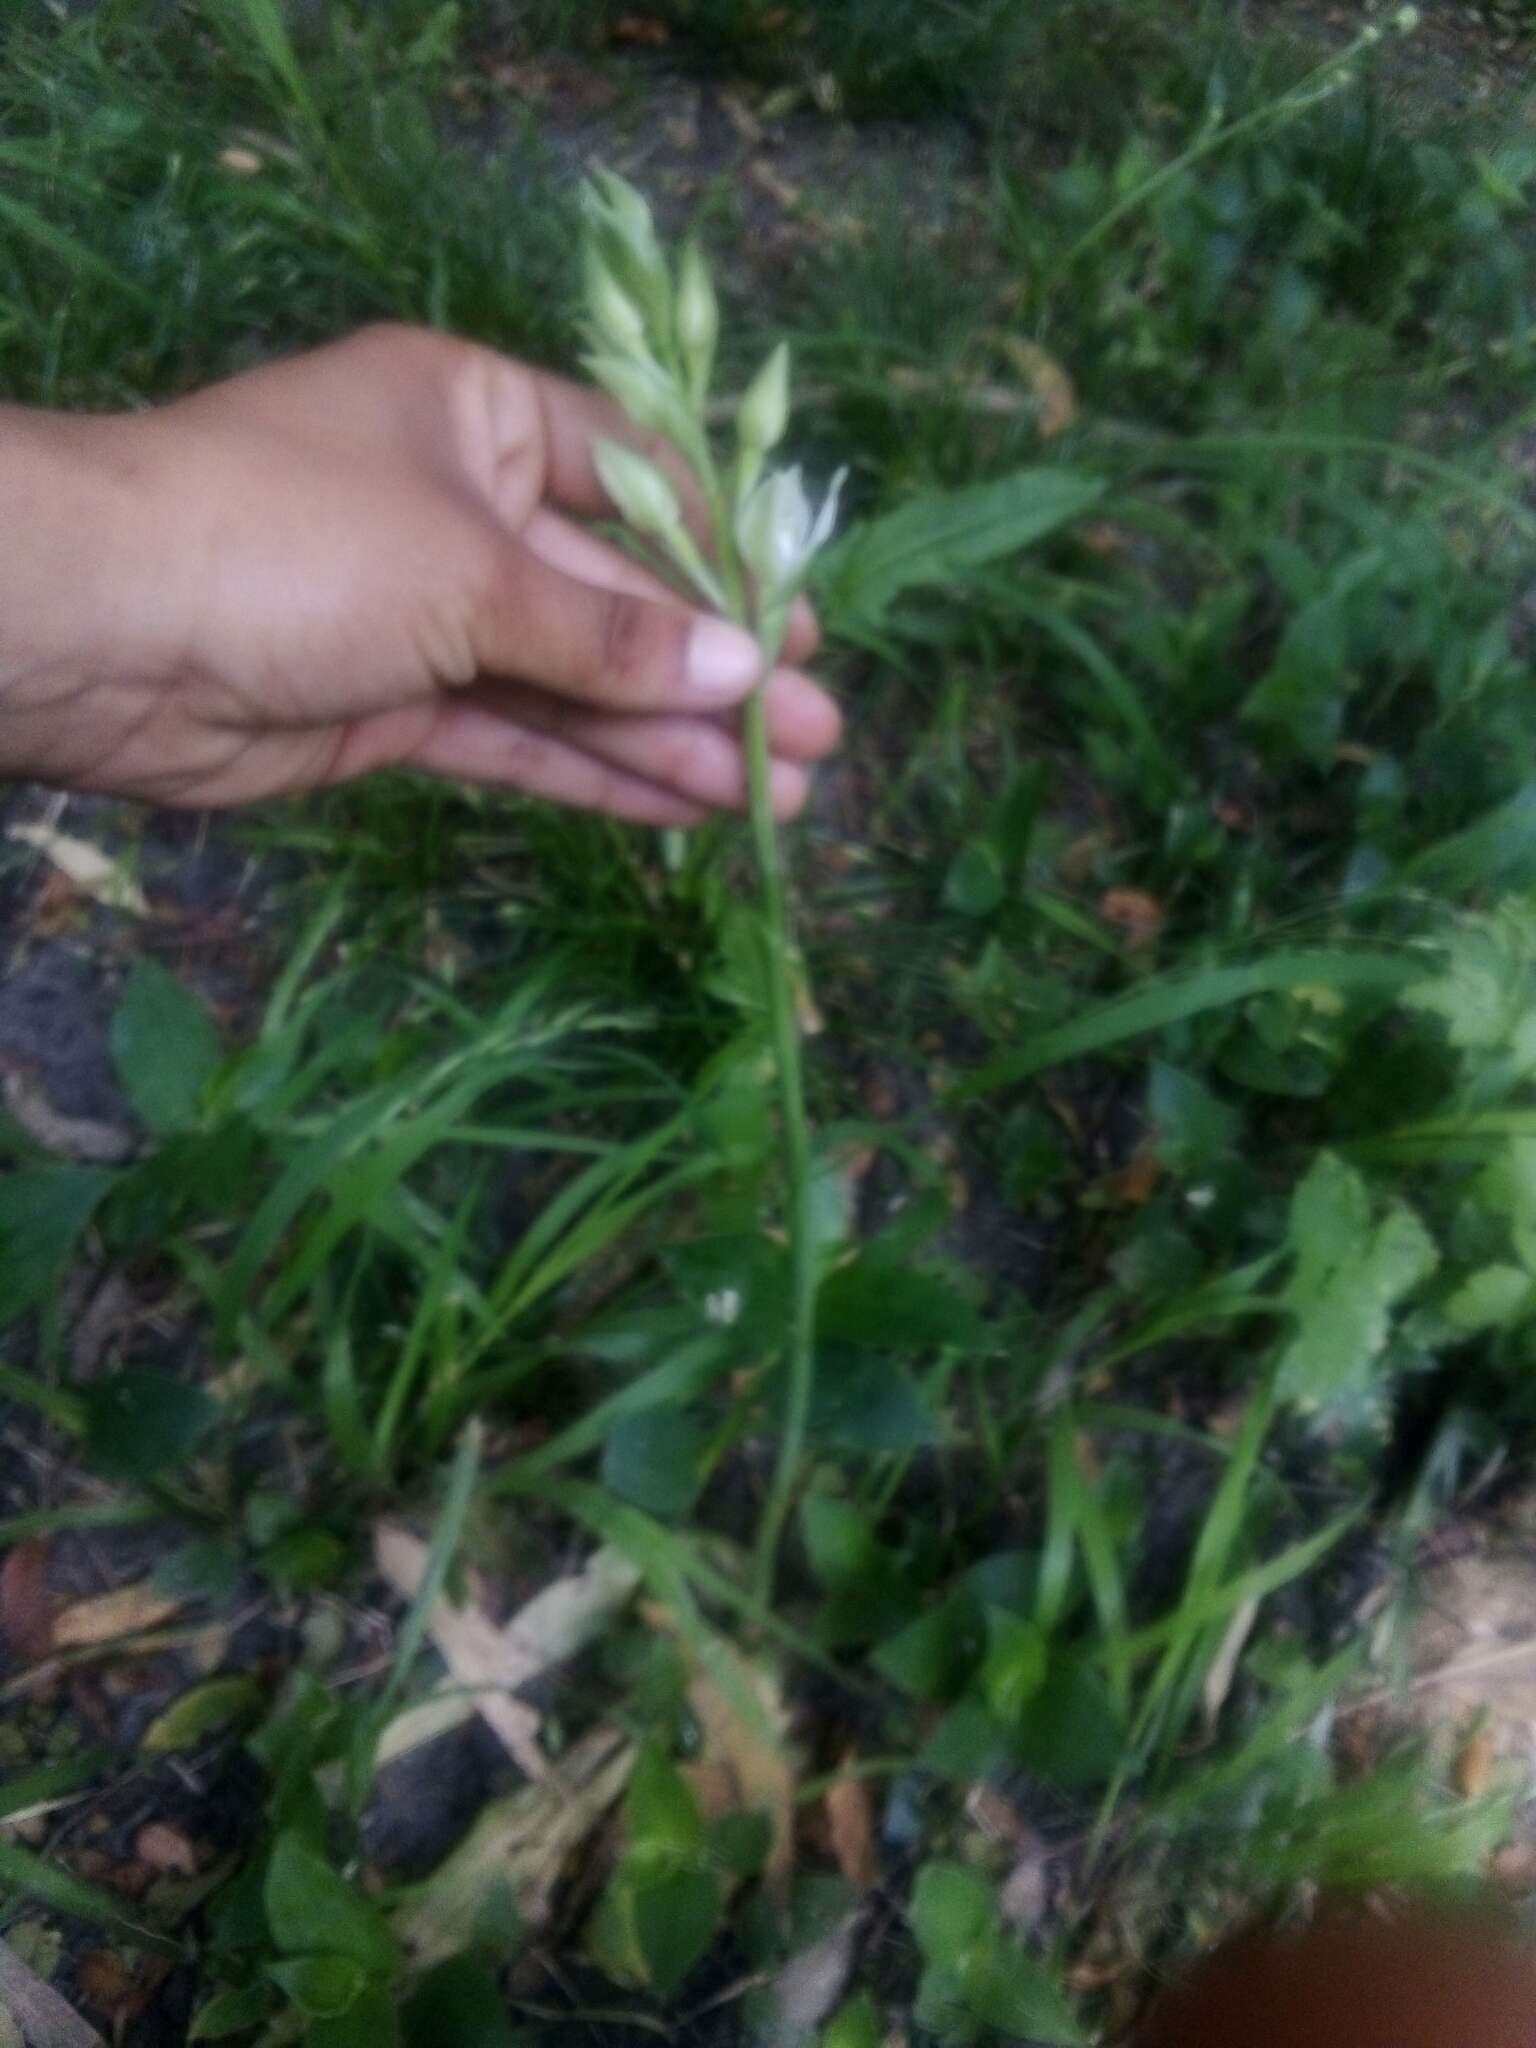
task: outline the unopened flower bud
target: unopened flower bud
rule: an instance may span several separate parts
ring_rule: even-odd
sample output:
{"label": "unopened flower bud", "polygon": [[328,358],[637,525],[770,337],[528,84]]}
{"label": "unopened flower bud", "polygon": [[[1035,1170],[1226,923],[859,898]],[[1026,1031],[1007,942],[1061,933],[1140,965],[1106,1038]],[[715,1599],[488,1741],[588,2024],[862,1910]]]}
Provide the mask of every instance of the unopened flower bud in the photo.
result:
{"label": "unopened flower bud", "polygon": [[606,168],[599,168],[583,191],[583,201],[589,214],[596,216],[633,250],[639,252],[656,243],[654,221],[649,204],[635,186]]}
{"label": "unopened flower bud", "polygon": [[646,347],[645,321],[639,309],[594,251],[588,250],[586,265],[586,296],[589,315],[599,336],[620,353],[626,355],[644,351]]}
{"label": "unopened flower bud", "polygon": [[599,437],[593,441],[593,456],[600,480],[624,521],[641,534],[668,535],[681,525],[681,510],[675,490],[660,470],[645,458],[615,442]]}
{"label": "unopened flower bud", "polygon": [[649,357],[620,356],[599,351],[584,358],[582,363],[595,382],[617,401],[629,418],[644,429],[661,433],[674,442],[686,438],[691,424],[682,398],[672,379]]}
{"label": "unopened flower bud", "polygon": [[719,332],[718,303],[707,265],[697,244],[690,239],[680,257],[675,315],[677,339],[696,389],[701,390],[707,384]]}
{"label": "unopened flower bud", "polygon": [[738,437],[743,448],[764,453],[776,446],[786,430],[789,414],[789,352],[786,344],[780,343],[772,352],[742,398],[737,415]]}
{"label": "unopened flower bud", "polygon": [[1414,33],[1419,26],[1422,18],[1420,8],[1414,5],[1404,5],[1398,9],[1393,18],[1393,26],[1399,34],[1406,35]]}
{"label": "unopened flower bud", "polygon": [[671,318],[671,280],[647,201],[630,183],[603,169],[583,188],[582,203],[602,253],[621,285],[645,315],[656,335],[666,334]]}

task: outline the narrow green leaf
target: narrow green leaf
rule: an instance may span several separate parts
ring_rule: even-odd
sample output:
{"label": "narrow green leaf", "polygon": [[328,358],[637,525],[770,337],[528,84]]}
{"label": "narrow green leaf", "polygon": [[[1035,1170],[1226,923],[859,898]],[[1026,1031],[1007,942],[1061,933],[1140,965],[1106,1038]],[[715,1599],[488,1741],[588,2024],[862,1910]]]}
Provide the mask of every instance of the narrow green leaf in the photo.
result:
{"label": "narrow green leaf", "polygon": [[680,1346],[661,1364],[634,1379],[612,1395],[594,1405],[562,1431],[497,1474],[491,1490],[499,1494],[525,1492],[538,1486],[549,1474],[600,1446],[622,1421],[692,1399],[717,1381],[732,1361],[732,1350],[721,1331],[710,1331]]}
{"label": "narrow green leaf", "polygon": [[160,1952],[178,1956],[179,1946],[123,1914],[116,1900],[16,1842],[0,1837],[0,1896],[9,1891],[36,1900],[50,1910],[111,1929],[116,1934]]}
{"label": "narrow green leaf", "polygon": [[255,1680],[241,1674],[211,1679],[181,1695],[152,1721],[140,1739],[140,1747],[148,1755],[162,1755],[197,1746],[212,1736],[238,1724],[253,1721],[261,1711],[264,1695]]}
{"label": "narrow green leaf", "polygon": [[1244,965],[1203,968],[1192,974],[1153,980],[1026,1041],[1023,1045],[984,1065],[952,1089],[949,1100],[958,1104],[1018,1082],[1063,1061],[1101,1052],[1202,1013],[1242,1002],[1258,994],[1316,985],[1342,992],[1392,996],[1422,973],[1407,957],[1362,952],[1298,950],[1278,953]]}
{"label": "narrow green leaf", "polygon": [[93,283],[101,285],[145,310],[155,310],[152,294],[98,252],[13,195],[0,192],[0,221],[55,259],[76,284]]}
{"label": "narrow green leaf", "polygon": [[93,1752],[40,1767],[21,1776],[0,1783],[0,1821],[67,1796],[88,1781],[102,1766],[104,1759],[101,1752]]}

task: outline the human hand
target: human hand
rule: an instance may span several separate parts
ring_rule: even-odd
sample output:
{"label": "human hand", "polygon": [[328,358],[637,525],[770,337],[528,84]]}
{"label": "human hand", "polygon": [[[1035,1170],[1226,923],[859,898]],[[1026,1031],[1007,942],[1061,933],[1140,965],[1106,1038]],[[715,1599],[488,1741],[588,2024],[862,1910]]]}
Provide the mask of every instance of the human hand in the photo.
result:
{"label": "human hand", "polygon": [[[423,330],[386,326],[233,379],[140,417],[78,418],[0,410],[0,481],[29,516],[0,537],[0,773],[173,804],[218,807],[349,779],[387,765],[512,787],[637,821],[680,826],[746,800],[734,709],[754,685],[758,656],[748,635],[696,610],[572,519],[610,511],[591,461],[592,437],[637,438],[604,398],[473,345]],[[840,722],[834,705],[804,674],[784,668],[767,685],[776,808],[789,816],[805,801],[808,767],[836,744]],[[815,647],[815,623],[801,610],[786,651],[801,660]]]}

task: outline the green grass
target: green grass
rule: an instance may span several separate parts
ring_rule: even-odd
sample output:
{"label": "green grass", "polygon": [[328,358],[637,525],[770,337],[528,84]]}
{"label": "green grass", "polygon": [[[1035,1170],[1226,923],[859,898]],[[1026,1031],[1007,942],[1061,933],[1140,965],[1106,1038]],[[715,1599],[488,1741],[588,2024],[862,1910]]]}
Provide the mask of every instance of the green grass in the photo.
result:
{"label": "green grass", "polygon": [[[422,1979],[397,1943],[405,1894],[356,1886],[380,1723],[437,1677],[421,1603],[401,1620],[391,1667],[342,1690],[300,1656],[251,1743],[264,1791],[225,1891],[185,1919],[200,1991],[256,2025],[340,1998],[380,2041],[514,2010],[523,2040],[557,2033],[544,2009],[692,2013],[743,1970],[771,1974],[847,1909],[847,1889],[809,1838],[786,1899],[761,1882],[763,1830],[702,1809],[681,1764],[710,1742],[700,1671],[760,1744],[774,1737],[745,1659],[762,1659],[796,1711],[790,1745],[802,1787],[856,1760],[900,1824],[883,1850],[895,1927],[848,1985],[929,2038],[1068,2038],[1126,2017],[1071,1967],[1106,1955],[1132,1986],[1254,1906],[1290,1907],[1307,1886],[1463,1881],[1509,1824],[1505,1799],[1455,1800],[1410,1745],[1354,1778],[1316,1731],[1366,1666],[1349,1617],[1372,1570],[1407,1617],[1417,1549],[1490,1446],[1529,1451],[1536,1272],[1536,752],[1522,611],[1533,522],[1512,457],[1528,403],[1531,148],[1517,125],[1405,126],[1383,61],[1321,98],[1295,40],[1244,41],[1217,10],[1138,7],[1117,44],[1098,5],[768,8],[656,8],[693,78],[871,117],[862,165],[836,195],[855,232],[807,235],[771,277],[715,240],[750,342],[790,334],[808,392],[796,428],[813,466],[852,465],[855,531],[825,569],[826,672],[847,694],[851,743],[795,853],[803,937],[825,1032],[809,1045],[826,1275],[790,1565],[769,1608],[749,1573],[783,1399],[776,1358],[788,1289],[759,988],[737,907],[745,849],[712,832],[678,862],[640,833],[405,781],[342,790],[237,827],[288,872],[286,966],[239,1043],[225,1043],[187,990],[142,969],[120,996],[113,1051],[148,1150],[126,1169],[62,1167],[15,1133],[0,1197],[0,1277],[15,1326],[0,1392],[116,1494],[10,1516],[3,1540],[160,1514],[180,1582],[223,1604],[239,1575],[281,1600],[362,1593],[379,1512],[433,1524],[433,1584],[471,1563],[549,1580],[596,1540],[630,1560],[647,1592],[556,1691],[547,1729],[574,1754],[606,1725],[638,1743],[623,1847],[600,1907],[562,1891],[557,1999],[495,1974],[524,1940],[490,1897],[473,1956]],[[0,389],[28,403],[135,405],[380,314],[429,320],[562,364],[573,359],[572,193],[563,143],[486,80],[489,45],[628,68],[601,11],[544,6],[485,21],[418,3],[306,11],[214,0],[163,25],[123,3],[72,24],[8,26],[0,49]],[[195,1344],[197,1390],[148,1361],[76,1386],[59,1288],[88,1231],[94,1252],[168,1297]],[[978,1779],[1015,1796],[1072,1878],[1023,1951],[991,1911],[1008,1855],[966,1818]],[[121,1909],[11,1847],[5,1909],[118,1926]],[[941,180],[914,223],[881,199],[893,114],[931,123]],[[305,1915],[337,1915],[337,1952],[307,1951]],[[717,182],[698,196],[716,224],[737,202]],[[290,1499],[279,1439],[312,1481]]]}

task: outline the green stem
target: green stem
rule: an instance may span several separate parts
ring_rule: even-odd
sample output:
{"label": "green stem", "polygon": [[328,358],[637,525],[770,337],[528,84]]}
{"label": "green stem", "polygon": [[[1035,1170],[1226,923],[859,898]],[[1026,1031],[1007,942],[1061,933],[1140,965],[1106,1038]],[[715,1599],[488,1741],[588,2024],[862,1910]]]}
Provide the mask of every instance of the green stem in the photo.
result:
{"label": "green stem", "polygon": [[758,1533],[754,1569],[754,1591],[765,1603],[771,1596],[777,1556],[792,1504],[804,1451],[814,1379],[815,1242],[813,1225],[811,1136],[805,1101],[796,992],[797,973],[779,840],[773,811],[765,687],[783,642],[783,615],[765,623],[761,635],[763,674],[746,707],[744,729],[752,834],[759,882],[766,992],[778,1088],[785,1187],[785,1222],[791,1262],[791,1299],[785,1346],[786,1397],[778,1454]]}
{"label": "green stem", "polygon": [[1334,76],[1348,69],[1374,39],[1361,35],[1347,47],[1327,58],[1288,91],[1230,122],[1214,121],[1192,145],[1154,172],[1114,204],[1068,250],[1052,271],[1053,284],[1091,249],[1103,240],[1127,217],[1203,159],[1272,123],[1279,124],[1314,105]]}

